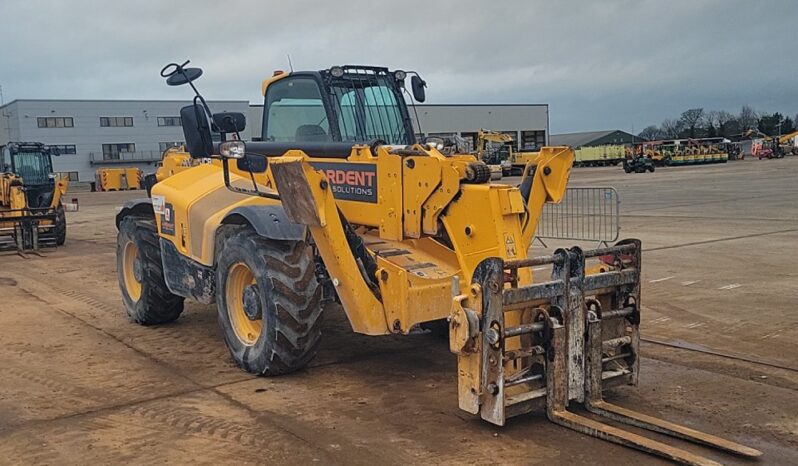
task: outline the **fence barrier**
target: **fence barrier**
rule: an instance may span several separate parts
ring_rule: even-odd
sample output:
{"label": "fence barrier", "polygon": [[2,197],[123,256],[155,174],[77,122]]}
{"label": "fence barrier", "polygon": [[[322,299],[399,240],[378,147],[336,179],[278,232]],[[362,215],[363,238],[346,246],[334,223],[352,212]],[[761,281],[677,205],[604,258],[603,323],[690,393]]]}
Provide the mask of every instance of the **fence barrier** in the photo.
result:
{"label": "fence barrier", "polygon": [[562,239],[578,241],[593,241],[601,243],[610,243],[616,241],[620,234],[620,220],[619,215],[620,201],[617,189],[610,187],[569,187],[564,197],[560,204],[547,203],[544,208],[537,227],[536,235],[537,239]]}

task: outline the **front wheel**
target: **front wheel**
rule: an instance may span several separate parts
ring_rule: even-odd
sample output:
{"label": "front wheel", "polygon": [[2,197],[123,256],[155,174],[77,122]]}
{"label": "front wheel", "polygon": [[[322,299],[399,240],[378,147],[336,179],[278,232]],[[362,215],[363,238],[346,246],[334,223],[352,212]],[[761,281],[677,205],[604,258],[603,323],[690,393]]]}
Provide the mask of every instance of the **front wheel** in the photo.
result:
{"label": "front wheel", "polygon": [[321,303],[321,291],[315,275],[315,263],[310,245],[305,241],[277,241],[260,237],[250,226],[224,226],[218,234],[221,240],[217,255],[216,279],[218,319],[228,348],[235,363],[247,371],[260,375],[278,375],[292,372],[302,368],[315,356],[321,335],[322,308]]}
{"label": "front wheel", "polygon": [[142,325],[153,325],[171,322],[177,319],[183,310],[184,298],[171,293],[165,284],[159,239],[154,220],[141,217],[130,216],[122,219],[120,223],[117,241],[117,274],[124,305],[131,320]]}
{"label": "front wheel", "polygon": [[56,213],[54,228],[54,234],[57,246],[64,246],[66,239],[67,228],[65,210],[63,205],[59,203]]}

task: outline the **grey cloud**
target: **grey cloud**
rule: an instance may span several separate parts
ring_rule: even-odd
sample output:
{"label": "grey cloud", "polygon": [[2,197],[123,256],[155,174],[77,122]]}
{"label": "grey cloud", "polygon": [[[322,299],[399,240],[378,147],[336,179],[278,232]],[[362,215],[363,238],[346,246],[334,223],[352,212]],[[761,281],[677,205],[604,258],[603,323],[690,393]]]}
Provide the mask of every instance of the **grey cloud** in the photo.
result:
{"label": "grey cloud", "polygon": [[4,26],[0,31],[0,81],[7,101],[14,98],[186,98],[186,89],[167,88],[156,73],[166,63],[188,58],[206,70],[200,86],[209,98],[259,100],[260,81],[274,70],[288,68],[286,54],[291,53],[295,68],[318,69],[341,63],[378,64],[420,71],[429,84],[429,102],[550,102],[553,132],[611,128],[638,129],[695,106],[734,110],[747,103],[759,109],[794,114],[798,109],[798,87],[794,85],[798,64],[791,56],[798,13],[792,1],[505,1],[483,2],[464,1],[388,2],[342,0],[325,2],[281,1],[90,1],[4,0],[0,6]]}

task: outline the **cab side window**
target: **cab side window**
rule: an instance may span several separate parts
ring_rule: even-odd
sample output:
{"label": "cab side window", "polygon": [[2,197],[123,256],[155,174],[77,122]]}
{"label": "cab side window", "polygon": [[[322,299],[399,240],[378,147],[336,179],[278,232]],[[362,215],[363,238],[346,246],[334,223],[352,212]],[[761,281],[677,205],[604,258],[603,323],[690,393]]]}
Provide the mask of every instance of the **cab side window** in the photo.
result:
{"label": "cab side window", "polygon": [[271,84],[268,89],[265,103],[263,137],[263,141],[286,142],[320,142],[332,140],[329,123],[319,88],[317,83],[314,79],[305,77],[288,77]]}

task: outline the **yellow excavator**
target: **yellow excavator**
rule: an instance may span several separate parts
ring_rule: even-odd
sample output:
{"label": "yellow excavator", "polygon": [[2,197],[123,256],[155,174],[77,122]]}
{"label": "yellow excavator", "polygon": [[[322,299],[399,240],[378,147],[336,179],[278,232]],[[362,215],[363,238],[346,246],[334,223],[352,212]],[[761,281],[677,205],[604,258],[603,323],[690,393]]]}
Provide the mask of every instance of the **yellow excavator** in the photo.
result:
{"label": "yellow excavator", "polygon": [[478,133],[475,153],[478,159],[489,166],[491,173],[491,180],[499,180],[504,176],[510,176],[512,169],[513,138],[508,134],[496,131],[491,131],[480,129]]}
{"label": "yellow excavator", "polygon": [[58,179],[53,172],[52,155],[58,155],[55,149],[38,142],[12,142],[0,148],[0,249],[13,249],[23,256],[28,252],[39,254],[42,246],[60,246],[66,242],[66,214],[61,201],[68,189],[68,180],[62,178]]}
{"label": "yellow excavator", "polygon": [[[148,198],[127,202],[117,215],[117,265],[122,301],[130,319],[150,326],[177,320],[186,299],[215,304],[224,340],[236,365],[253,374],[272,376],[300,370],[315,356],[321,336],[321,320],[329,301],[339,301],[354,332],[370,335],[409,334],[425,324],[445,322],[449,331],[449,349],[457,356],[458,406],[493,424],[504,425],[508,418],[543,408],[551,421],[581,432],[687,464],[716,464],[706,458],[597,420],[606,418],[747,456],[761,455],[757,450],[611,404],[602,398],[602,389],[619,384],[636,385],[640,368],[639,336],[641,243],[630,239],[599,250],[559,249],[552,255],[527,257],[544,204],[562,200],[575,154],[569,147],[546,147],[526,167],[519,187],[491,183],[488,165],[469,154],[441,154],[434,145],[417,140],[404,95],[409,77],[413,101],[425,101],[425,83],[416,72],[364,66],[335,66],[325,70],[280,72],[263,81],[264,113],[261,143],[240,140],[247,119],[241,113],[213,113],[194,85],[202,70],[172,62],[160,72],[169,85],[189,85],[194,92],[194,103],[180,110],[187,152],[194,160],[210,160],[156,181]],[[599,417],[591,419],[571,409],[581,405]]]}

